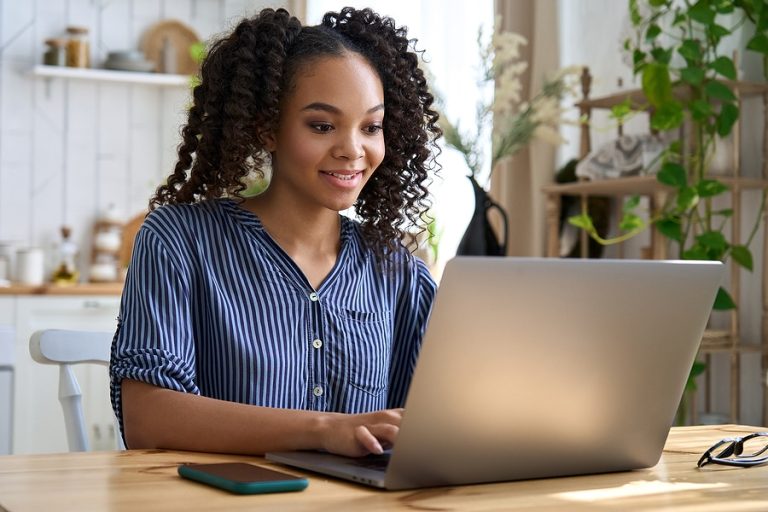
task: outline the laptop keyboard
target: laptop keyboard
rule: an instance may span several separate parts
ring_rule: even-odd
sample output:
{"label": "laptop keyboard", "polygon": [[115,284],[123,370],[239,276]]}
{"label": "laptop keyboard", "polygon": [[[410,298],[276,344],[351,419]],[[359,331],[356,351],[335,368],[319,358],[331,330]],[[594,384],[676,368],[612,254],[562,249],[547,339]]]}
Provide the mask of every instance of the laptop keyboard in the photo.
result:
{"label": "laptop keyboard", "polygon": [[373,454],[363,457],[354,459],[350,463],[356,466],[372,469],[382,470],[386,469],[390,459],[390,452],[386,452],[379,455]]}

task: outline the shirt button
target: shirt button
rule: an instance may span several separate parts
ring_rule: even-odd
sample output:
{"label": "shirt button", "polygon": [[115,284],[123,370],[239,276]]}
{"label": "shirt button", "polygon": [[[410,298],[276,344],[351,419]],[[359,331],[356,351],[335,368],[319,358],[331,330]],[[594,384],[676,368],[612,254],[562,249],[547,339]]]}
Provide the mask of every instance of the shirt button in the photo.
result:
{"label": "shirt button", "polygon": [[314,302],[319,300],[319,297],[317,293],[315,292],[313,292],[309,294],[309,299]]}
{"label": "shirt button", "polygon": [[313,340],[312,344],[314,348],[318,349],[322,347],[323,343],[320,339],[317,339]]}
{"label": "shirt button", "polygon": [[315,386],[313,390],[313,394],[317,397],[319,397],[323,395],[323,388],[320,386]]}

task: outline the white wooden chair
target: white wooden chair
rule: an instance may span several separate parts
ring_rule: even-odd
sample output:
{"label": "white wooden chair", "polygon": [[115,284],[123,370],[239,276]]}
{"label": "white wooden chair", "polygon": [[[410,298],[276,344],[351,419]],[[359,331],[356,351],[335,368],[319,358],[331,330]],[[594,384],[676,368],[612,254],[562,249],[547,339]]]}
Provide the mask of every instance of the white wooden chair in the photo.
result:
{"label": "white wooden chair", "polygon": [[[73,452],[78,451],[90,451],[90,446],[82,406],[82,393],[73,369],[73,365],[86,363],[108,366],[112,339],[115,333],[50,329],[37,331],[31,336],[29,344],[30,354],[35,361],[42,364],[59,365],[60,371],[58,392],[63,411],[69,450]],[[115,428],[117,443],[117,448],[124,449],[117,422]]]}

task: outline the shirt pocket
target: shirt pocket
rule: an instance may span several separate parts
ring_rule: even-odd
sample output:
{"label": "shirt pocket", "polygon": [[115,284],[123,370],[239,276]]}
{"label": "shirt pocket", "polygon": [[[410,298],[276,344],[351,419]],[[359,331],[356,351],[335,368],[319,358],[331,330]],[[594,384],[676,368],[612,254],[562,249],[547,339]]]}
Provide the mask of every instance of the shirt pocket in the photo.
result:
{"label": "shirt pocket", "polygon": [[388,387],[392,332],[390,311],[379,311],[375,312],[354,310],[347,308],[339,308],[334,311],[340,328],[339,337],[343,340],[342,344],[344,349],[343,359],[345,363],[347,381],[353,392],[357,391],[375,397],[382,395]]}

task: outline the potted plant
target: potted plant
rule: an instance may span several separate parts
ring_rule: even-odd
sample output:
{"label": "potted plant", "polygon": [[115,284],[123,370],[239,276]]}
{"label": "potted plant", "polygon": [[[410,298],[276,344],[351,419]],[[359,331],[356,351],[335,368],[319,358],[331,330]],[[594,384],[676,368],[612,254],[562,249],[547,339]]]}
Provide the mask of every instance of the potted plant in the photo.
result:
{"label": "potted plant", "polygon": [[[737,74],[733,59],[719,51],[721,41],[740,27],[752,32],[745,49],[760,53],[768,62],[768,3],[764,0],[704,0],[679,2],[671,0],[629,0],[630,18],[636,37],[625,40],[624,47],[632,56],[634,74],[641,76],[642,88],[648,103],[639,108],[650,111],[651,130],[662,132],[675,130],[688,123],[692,141],[687,149],[676,139],[661,154],[662,163],[656,177],[659,182],[670,187],[673,192],[659,211],[653,212],[645,219],[636,212],[640,198],[634,197],[624,205],[620,228],[624,232],[614,239],[601,239],[587,213],[572,217],[569,222],[585,230],[595,239],[606,244],[621,242],[653,225],[677,246],[677,257],[684,259],[725,260],[729,258],[748,270],[753,270],[753,260],[749,246],[755,236],[765,204],[765,190],[749,237],[744,245],[732,245],[724,234],[725,223],[733,214],[732,208],[716,209],[712,200],[728,191],[728,186],[708,173],[717,139],[728,137],[739,117],[738,100],[733,91]],[[715,309],[732,309],[736,305],[727,291],[721,288],[714,305]],[[613,109],[613,116],[620,122],[637,110],[628,101]],[[733,21],[729,28],[721,20],[727,16]]]}
{"label": "potted plant", "polygon": [[[737,76],[733,58],[720,50],[723,39],[741,29],[749,36],[745,50],[761,54],[764,65],[764,74],[768,74],[768,2],[764,0],[629,0],[630,20],[635,34],[624,42],[624,50],[631,54],[634,74],[640,77],[647,105],[631,105],[629,100],[613,109],[612,114],[620,123],[638,110],[649,111],[651,129],[658,132],[673,132],[685,124],[690,144],[675,140],[661,153],[657,180],[672,191],[660,209],[643,216],[638,214],[639,197],[633,197],[624,204],[619,227],[622,232],[616,238],[604,239],[599,236],[587,211],[569,219],[570,223],[587,231],[591,237],[603,244],[620,243],[653,225],[675,245],[678,259],[732,261],[752,272],[753,261],[750,245],[756,235],[765,206],[766,190],[762,190],[761,201],[747,240],[741,245],[732,244],[723,232],[734,212],[731,208],[716,208],[717,197],[730,190],[726,184],[710,174],[709,170],[717,140],[727,138],[740,116],[738,99],[734,92]],[[716,310],[735,309],[735,300],[721,287],[714,304]],[[686,386],[686,395],[695,390],[695,376],[703,371],[703,364],[696,362]],[[684,396],[677,422],[684,421],[687,396]]]}

